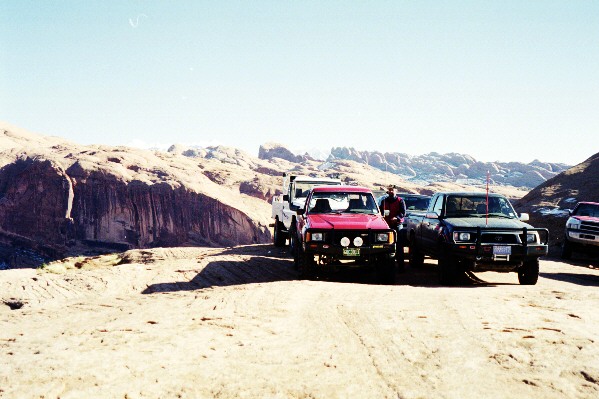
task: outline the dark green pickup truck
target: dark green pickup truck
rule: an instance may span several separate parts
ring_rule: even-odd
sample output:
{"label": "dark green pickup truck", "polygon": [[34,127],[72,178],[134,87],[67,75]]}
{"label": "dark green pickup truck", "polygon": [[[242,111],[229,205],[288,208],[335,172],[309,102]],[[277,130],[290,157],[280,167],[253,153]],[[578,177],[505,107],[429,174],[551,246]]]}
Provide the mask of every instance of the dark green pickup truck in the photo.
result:
{"label": "dark green pickup truck", "polygon": [[407,222],[407,230],[410,253],[410,263],[414,266],[422,265],[425,255],[438,259],[439,283],[451,285],[456,283],[458,274],[469,271],[517,272],[520,284],[533,285],[537,283],[539,272],[539,257],[546,255],[548,251],[548,230],[534,227],[524,222],[528,220],[528,214],[518,215],[507,198],[498,194],[463,192],[446,192],[435,194],[431,199],[426,214],[411,216]]}

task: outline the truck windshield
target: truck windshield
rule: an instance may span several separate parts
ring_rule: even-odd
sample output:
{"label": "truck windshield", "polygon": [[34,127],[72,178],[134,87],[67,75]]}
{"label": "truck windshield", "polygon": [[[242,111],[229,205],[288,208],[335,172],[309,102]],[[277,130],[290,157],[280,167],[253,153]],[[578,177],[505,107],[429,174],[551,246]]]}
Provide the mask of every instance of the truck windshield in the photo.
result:
{"label": "truck windshield", "polygon": [[295,181],[295,187],[294,198],[305,198],[308,196],[309,192],[313,187],[325,185],[337,185],[333,182],[313,182],[315,181],[307,182],[301,182]]}
{"label": "truck windshield", "polygon": [[574,215],[578,216],[599,217],[599,205],[591,204],[580,204],[573,214]]}
{"label": "truck windshield", "polygon": [[357,193],[341,192],[329,193],[319,192],[313,194],[308,205],[308,213],[350,213],[373,214],[378,214],[378,208],[371,193]]}
{"label": "truck windshield", "polygon": [[487,206],[487,200],[486,196],[474,196],[464,195],[462,196],[448,196],[445,206],[445,213],[446,217],[487,217],[485,216],[494,217],[517,218],[516,213],[507,198],[494,196],[489,198],[488,209]]}

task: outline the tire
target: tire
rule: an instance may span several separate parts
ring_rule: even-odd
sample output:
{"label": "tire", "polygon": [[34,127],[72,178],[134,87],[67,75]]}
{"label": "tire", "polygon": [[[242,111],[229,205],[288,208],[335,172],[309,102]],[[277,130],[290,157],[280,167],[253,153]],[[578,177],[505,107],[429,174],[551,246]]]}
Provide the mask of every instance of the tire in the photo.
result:
{"label": "tire", "polygon": [[376,267],[377,279],[379,284],[389,285],[393,285],[395,282],[395,258],[384,258],[379,260]]}
{"label": "tire", "polygon": [[289,253],[293,256],[295,255],[298,243],[297,232],[296,228],[295,221],[292,221],[288,234],[289,238]]}
{"label": "tire", "polygon": [[297,236],[291,232],[290,237],[289,250],[290,254],[293,258],[293,265],[294,269],[298,270],[299,268],[299,245],[297,241]]}
{"label": "tire", "polygon": [[405,272],[405,260],[404,247],[400,245],[397,249],[395,259],[396,264],[397,262],[397,270],[401,273]]}
{"label": "tire", "polygon": [[518,280],[521,285],[534,285],[537,283],[539,275],[539,259],[537,258],[533,260],[525,261],[523,265],[518,270]]}
{"label": "tire", "polygon": [[568,240],[567,238],[564,238],[564,241],[562,245],[561,258],[567,260],[571,259],[572,255],[572,245]]}
{"label": "tire", "polygon": [[273,238],[273,242],[276,247],[281,247],[285,246],[287,237],[286,233],[282,231],[284,228],[284,224],[277,219],[275,219],[275,222]]}
{"label": "tire", "polygon": [[298,262],[298,267],[299,275],[301,279],[307,279],[309,280],[315,278],[316,264],[314,260],[314,256],[306,253],[298,249],[298,256],[297,254]]}
{"label": "tire", "polygon": [[457,278],[457,259],[445,249],[441,249],[439,253],[438,266],[438,272],[439,282],[441,285],[445,285],[452,286],[456,284]]}
{"label": "tire", "polygon": [[410,240],[409,251],[409,263],[410,267],[415,268],[419,268],[423,266],[424,262],[424,256],[420,251],[416,243],[415,239],[412,235],[412,239]]}

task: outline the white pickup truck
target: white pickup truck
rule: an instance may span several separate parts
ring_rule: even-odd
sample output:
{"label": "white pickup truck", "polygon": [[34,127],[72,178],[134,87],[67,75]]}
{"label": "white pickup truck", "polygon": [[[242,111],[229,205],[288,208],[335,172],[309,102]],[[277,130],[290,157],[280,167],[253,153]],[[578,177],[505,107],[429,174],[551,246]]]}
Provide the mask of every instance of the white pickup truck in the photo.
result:
{"label": "white pickup truck", "polygon": [[296,211],[304,206],[308,194],[313,187],[327,185],[342,185],[341,180],[337,178],[319,177],[314,177],[284,173],[283,178],[282,194],[274,196],[272,202],[272,217],[274,220],[274,228],[273,241],[276,246],[284,246],[289,235],[289,231],[294,231],[297,215]]}

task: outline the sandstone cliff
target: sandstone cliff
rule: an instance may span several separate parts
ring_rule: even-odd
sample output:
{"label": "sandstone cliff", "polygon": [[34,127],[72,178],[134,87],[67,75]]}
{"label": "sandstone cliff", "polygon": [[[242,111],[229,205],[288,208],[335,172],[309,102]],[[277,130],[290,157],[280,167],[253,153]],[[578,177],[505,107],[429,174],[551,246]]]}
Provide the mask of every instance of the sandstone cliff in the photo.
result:
{"label": "sandstone cliff", "polygon": [[4,124],[0,129],[0,235],[0,243],[5,245],[0,251],[0,262],[14,263],[14,249],[32,249],[43,258],[55,258],[69,254],[89,252],[93,247],[100,251],[162,246],[211,245],[223,246],[267,242],[270,238],[267,215],[270,208],[265,201],[239,193],[238,187],[227,187],[214,183],[202,173],[202,166],[186,157],[121,147],[82,146],[59,139],[27,134]]}

